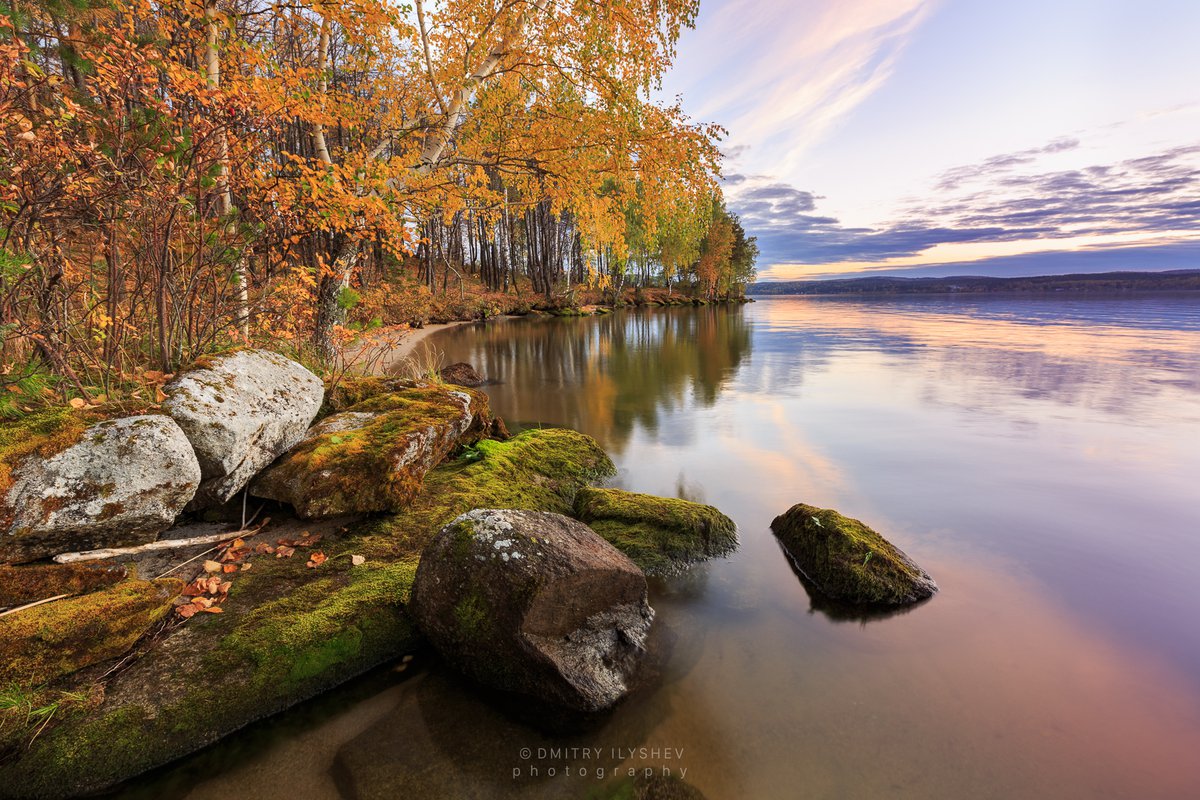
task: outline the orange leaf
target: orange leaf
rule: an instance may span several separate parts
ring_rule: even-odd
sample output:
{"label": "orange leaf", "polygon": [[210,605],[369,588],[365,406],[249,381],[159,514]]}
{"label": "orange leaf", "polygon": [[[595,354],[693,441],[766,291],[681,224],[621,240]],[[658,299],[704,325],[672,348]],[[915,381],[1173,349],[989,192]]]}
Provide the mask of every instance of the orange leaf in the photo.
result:
{"label": "orange leaf", "polygon": [[318,551],[311,554],[310,558],[306,566],[309,568],[314,568],[320,565],[326,561],[328,557],[322,552]]}
{"label": "orange leaf", "polygon": [[201,610],[207,613],[223,613],[223,609],[218,606],[210,606]]}
{"label": "orange leaf", "polygon": [[221,571],[222,567],[220,563],[210,560],[206,560],[203,565],[205,572],[212,573]]}
{"label": "orange leaf", "polygon": [[177,607],[176,611],[183,618],[187,619],[193,616],[200,608],[190,603]]}
{"label": "orange leaf", "polygon": [[238,571],[238,568],[236,564],[226,564],[222,566],[223,573],[230,573]]}

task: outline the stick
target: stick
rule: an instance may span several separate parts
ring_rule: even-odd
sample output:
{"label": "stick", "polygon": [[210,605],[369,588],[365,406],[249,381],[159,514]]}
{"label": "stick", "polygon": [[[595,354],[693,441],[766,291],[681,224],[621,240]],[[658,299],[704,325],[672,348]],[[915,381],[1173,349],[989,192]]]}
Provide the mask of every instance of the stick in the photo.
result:
{"label": "stick", "polygon": [[54,556],[53,561],[62,564],[112,558],[129,555],[136,555],[152,551],[176,549],[196,545],[218,543],[255,534],[262,528],[261,524],[258,528],[180,539],[167,539],[132,547],[101,549],[78,552],[65,553]]}
{"label": "stick", "polygon": [[61,594],[56,596],[33,602],[4,611],[0,613],[0,617],[6,616],[12,614],[47,603],[72,596],[68,594]]}

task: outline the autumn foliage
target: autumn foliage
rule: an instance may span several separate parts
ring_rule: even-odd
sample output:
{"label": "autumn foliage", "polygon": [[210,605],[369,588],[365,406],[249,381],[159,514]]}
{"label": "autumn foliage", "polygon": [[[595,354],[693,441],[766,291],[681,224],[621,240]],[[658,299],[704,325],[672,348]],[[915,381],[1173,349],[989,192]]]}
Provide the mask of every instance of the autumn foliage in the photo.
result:
{"label": "autumn foliage", "polygon": [[49,391],[87,398],[128,389],[133,376],[166,373],[206,352],[251,340],[319,361],[336,353],[349,309],[401,277],[442,292],[469,273],[494,291],[524,289],[549,296],[566,284],[689,279],[707,295],[730,290],[748,277],[732,258],[735,219],[724,212],[715,178],[719,169],[718,128],[690,122],[678,107],[650,99],[673,56],[678,33],[695,19],[697,0],[448,0],[412,4],[379,0],[179,0],[17,0],[0,6],[0,383],[21,399]]}

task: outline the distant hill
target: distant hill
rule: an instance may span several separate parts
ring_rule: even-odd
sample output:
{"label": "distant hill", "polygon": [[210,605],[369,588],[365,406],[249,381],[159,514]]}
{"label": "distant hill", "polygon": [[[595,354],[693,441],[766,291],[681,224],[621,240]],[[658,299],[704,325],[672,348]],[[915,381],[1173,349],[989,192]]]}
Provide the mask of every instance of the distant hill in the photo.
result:
{"label": "distant hill", "polygon": [[760,282],[750,285],[745,292],[750,295],[917,294],[948,293],[978,294],[1004,292],[1040,293],[1045,292],[1083,292],[1200,290],[1200,270],[1174,270],[1162,272],[1146,272],[1124,271],[1101,273],[1019,277],[997,277],[973,276],[904,278],[883,276],[827,280]]}

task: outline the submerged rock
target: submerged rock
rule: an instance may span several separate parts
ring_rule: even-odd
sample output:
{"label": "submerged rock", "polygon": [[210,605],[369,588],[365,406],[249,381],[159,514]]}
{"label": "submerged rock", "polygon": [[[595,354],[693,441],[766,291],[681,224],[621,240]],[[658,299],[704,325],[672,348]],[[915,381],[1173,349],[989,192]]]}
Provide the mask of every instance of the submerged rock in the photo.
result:
{"label": "submerged rock", "polygon": [[822,593],[834,599],[849,603],[894,606],[916,602],[930,597],[938,588],[933,579],[904,553],[859,520],[848,518],[833,510],[798,504],[773,520],[771,528],[794,563]]}
{"label": "submerged rock", "polygon": [[421,556],[410,609],[418,625],[448,662],[487,686],[531,697],[567,711],[589,713],[608,709],[629,691],[629,682],[643,653],[653,617],[644,576],[635,564],[583,524],[561,515],[541,512],[477,509],[461,516],[443,530]]}
{"label": "submerged rock", "polygon": [[487,399],[482,393],[422,386],[376,397],[326,418],[309,430],[306,437],[252,483],[251,494],[288,503],[304,518],[400,510],[419,492],[424,475],[458,446],[475,442],[487,433],[491,423]]}
{"label": "submerged rock", "polygon": [[277,353],[263,350],[244,350],[207,359],[202,366],[179,375],[162,388],[169,398],[162,405],[183,429],[198,458],[203,480],[193,505],[199,509],[223,504],[241,490],[257,473],[302,439],[321,407],[324,394],[323,382],[305,367]]}
{"label": "submerged rock", "polygon": [[83,594],[117,583],[126,577],[128,571],[122,566],[97,566],[86,564],[30,564],[19,566],[0,566],[0,607],[12,607],[64,594],[72,595]]}
{"label": "submerged rock", "polygon": [[154,540],[158,533],[168,528],[196,493],[201,472],[195,455],[181,428],[167,415],[144,415],[104,420],[85,428],[78,416],[63,412],[35,432],[18,429],[7,434],[43,437],[44,445],[31,445],[5,465],[8,473],[0,478],[0,485],[8,484],[0,497],[0,520],[5,534],[0,535],[0,563],[21,563],[69,551],[136,545]]}
{"label": "submerged rock", "polygon": [[576,498],[575,512],[577,516],[646,571],[652,573],[670,572],[688,564],[732,552],[737,546],[736,524],[714,507],[690,501],[610,489],[589,488],[580,491]]}
{"label": "submerged rock", "polygon": [[174,578],[152,581],[130,580],[88,595],[60,600],[20,611],[0,618],[0,685],[15,683],[24,686],[38,686],[91,665],[123,654],[155,623],[170,611],[173,600],[183,588],[183,582]]}
{"label": "submerged rock", "polygon": [[483,385],[488,381],[478,373],[472,365],[464,362],[457,362],[440,369],[440,378],[447,383],[467,387],[478,387]]}

